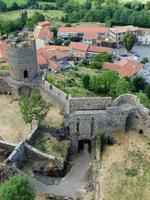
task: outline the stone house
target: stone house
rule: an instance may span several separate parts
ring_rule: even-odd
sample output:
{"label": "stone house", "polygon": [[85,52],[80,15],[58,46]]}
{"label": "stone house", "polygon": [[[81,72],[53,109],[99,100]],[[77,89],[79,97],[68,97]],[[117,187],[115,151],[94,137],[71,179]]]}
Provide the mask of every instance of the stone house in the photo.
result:
{"label": "stone house", "polygon": [[62,38],[64,40],[68,40],[70,37],[74,37],[79,38],[79,39],[81,42],[83,38],[85,33],[90,34],[97,34],[99,36],[105,36],[105,38],[108,34],[109,30],[107,27],[91,26],[78,26],[76,27],[60,27],[58,30],[58,36]]}
{"label": "stone house", "polygon": [[140,45],[144,45],[149,46],[150,44],[150,29],[142,28],[140,28],[138,36],[138,42]]}
{"label": "stone house", "polygon": [[34,31],[33,35],[34,33],[34,37],[36,41],[36,48],[38,49],[44,46],[44,45],[48,45],[51,42],[53,42],[54,36],[53,32],[51,32],[51,26],[49,21],[45,21],[43,22],[39,22],[37,26],[35,27]]}
{"label": "stone house", "polygon": [[130,32],[134,34],[138,37],[139,29],[139,27],[135,27],[135,26],[130,25],[128,26],[116,26],[109,29],[109,38],[116,41],[117,42],[117,46],[122,45],[123,43],[123,39],[126,34],[126,33]]}

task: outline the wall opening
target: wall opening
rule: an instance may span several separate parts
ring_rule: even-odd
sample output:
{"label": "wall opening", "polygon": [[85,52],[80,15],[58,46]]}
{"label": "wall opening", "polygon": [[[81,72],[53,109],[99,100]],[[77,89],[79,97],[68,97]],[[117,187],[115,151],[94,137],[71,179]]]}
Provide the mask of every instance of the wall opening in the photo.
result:
{"label": "wall opening", "polygon": [[126,118],[125,131],[134,130],[136,129],[136,114],[134,110],[133,112],[129,113],[128,117]]}
{"label": "wall opening", "polygon": [[28,78],[28,71],[26,69],[24,72],[24,78]]}
{"label": "wall opening", "polygon": [[94,118],[92,118],[91,123],[91,135],[93,135],[94,129]]}
{"label": "wall opening", "polygon": [[79,133],[80,129],[79,131],[80,126],[79,119],[77,119],[76,130],[77,135],[79,135]]}
{"label": "wall opening", "polygon": [[27,86],[22,86],[24,87],[20,87],[18,90],[19,96],[29,96],[31,92],[31,88]]}
{"label": "wall opening", "polygon": [[88,152],[91,153],[91,140],[87,139],[82,139],[84,140],[79,140],[78,143],[78,152],[82,152],[80,151],[86,150],[87,147]]}

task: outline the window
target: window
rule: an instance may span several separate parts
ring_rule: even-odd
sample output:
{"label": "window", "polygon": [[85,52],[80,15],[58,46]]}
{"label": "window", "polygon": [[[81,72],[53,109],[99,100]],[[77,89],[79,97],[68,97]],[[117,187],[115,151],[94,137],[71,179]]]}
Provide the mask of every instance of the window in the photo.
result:
{"label": "window", "polygon": [[24,72],[24,78],[28,78],[28,71],[26,69]]}
{"label": "window", "polygon": [[91,123],[91,135],[93,135],[94,127],[94,118],[92,118]]}
{"label": "window", "polygon": [[79,134],[79,128],[80,124],[79,123],[79,119],[77,119],[76,130],[77,134]]}

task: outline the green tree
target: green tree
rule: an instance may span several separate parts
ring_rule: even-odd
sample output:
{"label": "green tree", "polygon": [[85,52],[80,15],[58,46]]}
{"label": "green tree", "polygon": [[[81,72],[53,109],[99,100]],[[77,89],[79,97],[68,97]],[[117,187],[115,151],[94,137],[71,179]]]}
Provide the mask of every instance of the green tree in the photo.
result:
{"label": "green tree", "polygon": [[128,32],[124,37],[123,42],[124,40],[124,45],[128,52],[131,51],[131,50],[136,42],[136,35],[130,32]]}
{"label": "green tree", "polygon": [[141,103],[146,107],[150,109],[150,101],[146,94],[141,91],[138,93],[137,94],[138,98],[139,97]]}
{"label": "green tree", "polygon": [[133,78],[131,82],[133,88],[132,88],[134,92],[139,92],[140,90],[144,90],[145,88],[145,82],[144,78],[140,76],[137,76]]}
{"label": "green tree", "polygon": [[121,95],[125,93],[129,93],[131,88],[130,82],[123,78],[121,79],[119,79],[116,84],[115,90],[116,96],[117,96]]}
{"label": "green tree", "polygon": [[0,190],[0,199],[3,200],[34,200],[36,196],[36,193],[34,189],[31,185],[26,177],[20,175],[16,175],[10,178],[10,179],[6,181],[2,184],[1,183]]}
{"label": "green tree", "polygon": [[43,120],[45,113],[45,109],[46,105],[44,101],[39,93],[35,91],[32,91],[30,96],[25,96],[20,98],[20,102],[19,103],[21,110],[22,115],[25,122],[26,123],[30,123],[31,125],[31,130],[32,128],[32,121],[35,120],[39,122],[41,122]]}
{"label": "green tree", "polygon": [[89,89],[90,85],[90,76],[87,74],[83,74],[82,77],[82,83],[84,88]]}
{"label": "green tree", "polygon": [[99,93],[103,93],[107,94],[112,92],[110,91],[114,91],[115,86],[117,81],[118,81],[119,77],[118,73],[110,70],[104,70],[98,75],[96,75],[92,76],[90,83],[90,88],[96,92]]}
{"label": "green tree", "polygon": [[150,99],[150,84],[148,84],[147,86],[146,84],[145,92],[149,99]]}
{"label": "green tree", "polygon": [[92,58],[92,62],[91,63],[92,67],[99,69],[101,68],[103,63],[106,62],[111,62],[112,60],[112,54],[104,52],[105,53],[103,53],[96,55]]}
{"label": "green tree", "polygon": [[0,11],[3,12],[7,11],[7,6],[4,2],[0,0]]}
{"label": "green tree", "polygon": [[149,62],[149,59],[146,57],[144,57],[141,61],[142,64],[145,64]]}

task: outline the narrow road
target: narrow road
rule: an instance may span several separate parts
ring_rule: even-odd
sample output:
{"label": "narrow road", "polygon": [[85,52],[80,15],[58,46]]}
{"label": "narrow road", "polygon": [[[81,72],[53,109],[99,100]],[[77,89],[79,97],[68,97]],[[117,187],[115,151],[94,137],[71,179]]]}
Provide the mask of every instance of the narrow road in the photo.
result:
{"label": "narrow road", "polygon": [[37,190],[40,192],[44,192],[44,193],[57,195],[70,197],[74,196],[81,187],[85,184],[86,184],[86,178],[89,165],[90,161],[90,154],[89,154],[87,149],[80,153],[79,154],[77,160],[76,159],[75,163],[68,174],[63,178],[61,180],[57,185],[47,185],[32,177],[28,177],[30,181],[36,189]]}

